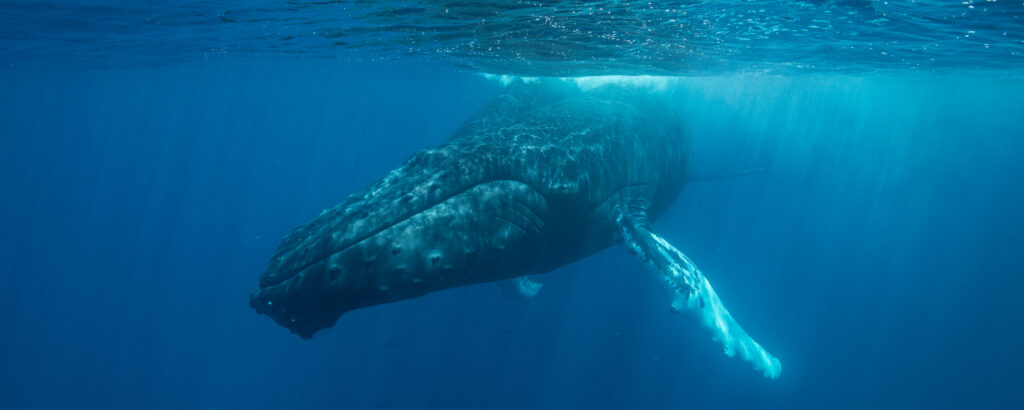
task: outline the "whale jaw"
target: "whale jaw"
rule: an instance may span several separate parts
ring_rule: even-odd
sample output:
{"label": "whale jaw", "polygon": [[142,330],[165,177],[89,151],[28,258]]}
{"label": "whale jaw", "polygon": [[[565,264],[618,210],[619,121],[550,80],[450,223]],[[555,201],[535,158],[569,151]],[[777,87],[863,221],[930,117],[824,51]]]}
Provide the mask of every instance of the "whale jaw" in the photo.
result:
{"label": "whale jaw", "polygon": [[[321,329],[333,326],[340,316],[349,310],[416,297],[435,291],[478,283],[502,280],[528,273],[542,273],[549,267],[545,263],[552,240],[546,220],[548,205],[544,196],[524,183],[508,180],[497,180],[476,185],[437,204],[412,215],[348,246],[314,260],[297,272],[278,272],[274,269],[288,265],[271,263],[264,275],[275,275],[285,279],[263,284],[250,295],[250,306],[303,338],[308,338]],[[317,244],[323,242],[311,238],[283,251],[291,254],[309,252],[302,244]],[[333,232],[324,231],[319,234],[329,237]]]}

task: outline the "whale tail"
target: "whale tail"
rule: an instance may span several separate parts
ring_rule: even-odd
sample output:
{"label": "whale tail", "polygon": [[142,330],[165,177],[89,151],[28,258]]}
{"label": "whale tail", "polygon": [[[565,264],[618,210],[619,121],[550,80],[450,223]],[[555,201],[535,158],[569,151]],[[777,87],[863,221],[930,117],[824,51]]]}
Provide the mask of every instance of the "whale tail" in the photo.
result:
{"label": "whale tail", "polygon": [[733,318],[704,275],[689,258],[653,231],[643,208],[627,204],[619,204],[614,211],[615,221],[619,228],[623,246],[645,264],[658,282],[664,286],[672,299],[670,312],[687,316],[709,334],[714,342],[720,346],[728,357],[737,356],[748,363],[767,378],[776,379],[781,371],[781,362],[748,335]]}

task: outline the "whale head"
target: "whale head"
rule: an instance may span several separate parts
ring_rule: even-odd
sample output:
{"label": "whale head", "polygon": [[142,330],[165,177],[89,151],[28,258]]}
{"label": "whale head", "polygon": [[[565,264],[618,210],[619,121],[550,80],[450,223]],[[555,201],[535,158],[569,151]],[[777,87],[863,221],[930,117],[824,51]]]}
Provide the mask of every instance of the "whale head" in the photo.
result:
{"label": "whale head", "polygon": [[304,338],[310,338],[317,330],[332,326],[343,313],[353,309],[415,297],[431,292],[463,285],[499,280],[546,269],[549,223],[544,219],[548,212],[548,199],[522,182],[490,178],[470,169],[447,167],[439,154],[429,150],[412,158],[401,168],[291,233],[278,248],[250,298],[250,306]]}

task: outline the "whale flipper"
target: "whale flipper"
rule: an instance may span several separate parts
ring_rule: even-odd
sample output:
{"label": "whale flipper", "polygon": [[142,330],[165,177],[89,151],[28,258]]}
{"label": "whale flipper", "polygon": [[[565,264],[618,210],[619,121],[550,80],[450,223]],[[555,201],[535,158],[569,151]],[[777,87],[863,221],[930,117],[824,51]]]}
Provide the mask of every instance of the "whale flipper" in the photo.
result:
{"label": "whale flipper", "polygon": [[705,277],[691,260],[652,230],[644,209],[633,204],[621,204],[614,209],[615,221],[620,230],[622,245],[644,263],[659,283],[665,287],[672,299],[670,310],[677,314],[684,314],[704,329],[723,350],[728,358],[738,354],[741,359],[751,364],[755,370],[762,372],[766,378],[776,379],[781,371],[781,363],[748,335],[732,317]]}
{"label": "whale flipper", "polygon": [[521,300],[534,298],[544,285],[531,280],[527,275],[496,282],[506,298]]}

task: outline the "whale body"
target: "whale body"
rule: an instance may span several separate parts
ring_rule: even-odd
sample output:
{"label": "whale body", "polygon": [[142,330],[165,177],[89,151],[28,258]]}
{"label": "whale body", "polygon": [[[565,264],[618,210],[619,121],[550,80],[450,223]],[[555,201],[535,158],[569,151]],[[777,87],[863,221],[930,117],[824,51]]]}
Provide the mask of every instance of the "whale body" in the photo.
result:
{"label": "whale body", "polygon": [[689,139],[678,116],[660,96],[643,88],[611,85],[584,90],[570,83],[551,80],[511,84],[463,125],[444,144],[419,151],[397,169],[289,234],[276,250],[250,298],[251,307],[304,338],[333,325],[346,311],[411,298],[454,287],[540,275],[618,243],[641,261],[671,295],[670,311],[691,317],[729,356],[738,355],[767,377],[776,378],[782,366],[734,321],[702,273],[685,255],[655,233],[650,223],[670,206],[686,184]]}

